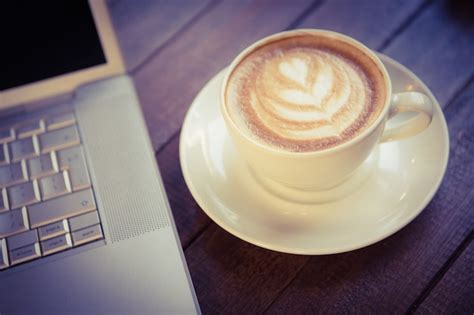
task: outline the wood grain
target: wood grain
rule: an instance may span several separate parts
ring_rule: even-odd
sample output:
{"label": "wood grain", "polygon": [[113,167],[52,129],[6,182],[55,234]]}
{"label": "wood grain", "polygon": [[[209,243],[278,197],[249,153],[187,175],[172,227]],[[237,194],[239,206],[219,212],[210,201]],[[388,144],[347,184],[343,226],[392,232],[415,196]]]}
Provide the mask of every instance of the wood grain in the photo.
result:
{"label": "wood grain", "polygon": [[471,234],[469,244],[438,284],[420,306],[415,313],[424,314],[474,314],[474,245]]}
{"label": "wood grain", "polygon": [[469,78],[474,72],[474,1],[438,1],[425,10],[420,15],[401,36],[396,37],[390,44],[384,52],[409,68],[423,80],[433,92],[441,104],[445,104],[452,99],[458,90]]}
{"label": "wood grain", "polygon": [[178,38],[158,52],[140,71],[135,74],[134,78],[152,141],[156,150],[168,140],[180,127],[186,111],[198,91],[214,74],[227,65],[238,52],[256,40],[264,36],[284,29],[313,3],[307,0],[287,1],[264,1],[227,1],[220,3],[213,8],[190,28],[180,34]]}
{"label": "wood grain", "polygon": [[275,299],[275,292],[278,292],[290,282],[310,257],[284,254],[256,247],[248,243],[241,241],[214,224],[212,224],[186,252],[188,265],[191,271],[200,304],[204,314],[259,314]]}
{"label": "wood grain", "polygon": [[412,1],[408,0],[401,0],[393,1],[389,0],[377,1],[368,0],[348,1],[335,0],[337,1],[326,1],[320,8],[309,15],[298,26],[298,28],[319,28],[326,29],[342,33],[352,37],[360,41],[372,49],[379,49],[381,45],[391,38],[391,35],[396,32],[398,28],[414,18],[414,16],[419,10],[424,8],[425,1],[421,0]]}
{"label": "wood grain", "polygon": [[474,121],[470,118],[474,113],[474,81],[448,108],[445,114],[450,128],[450,160],[443,184],[435,197],[421,215],[405,228],[388,239],[367,248],[345,254],[312,258],[295,280],[270,308],[270,312],[284,312],[291,309],[299,313],[311,312],[317,310],[322,313],[333,312],[379,313],[392,312],[403,312],[407,310],[456,249],[474,228],[474,215],[471,208],[474,203],[474,190],[464,188],[474,183]]}
{"label": "wood grain", "polygon": [[211,2],[210,0],[200,1],[194,1],[178,0],[174,1],[164,0],[117,0],[109,2],[109,10],[120,42],[122,53],[129,71],[133,71],[149,57],[160,47],[172,38],[179,30],[185,26],[201,12],[207,9]]}

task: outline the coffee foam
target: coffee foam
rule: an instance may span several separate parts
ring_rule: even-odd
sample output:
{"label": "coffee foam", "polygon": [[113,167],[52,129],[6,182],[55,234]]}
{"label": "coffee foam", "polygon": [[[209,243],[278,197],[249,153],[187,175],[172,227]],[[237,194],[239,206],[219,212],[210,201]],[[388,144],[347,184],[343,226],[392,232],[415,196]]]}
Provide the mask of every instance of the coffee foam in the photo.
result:
{"label": "coffee foam", "polygon": [[305,36],[293,37],[268,44],[254,51],[238,64],[230,76],[225,95],[227,108],[231,118],[244,133],[258,141],[283,150],[302,152],[322,150],[347,141],[359,133],[372,123],[381,112],[385,98],[385,91],[383,77],[374,61],[353,46],[338,40],[321,36],[307,35]]}

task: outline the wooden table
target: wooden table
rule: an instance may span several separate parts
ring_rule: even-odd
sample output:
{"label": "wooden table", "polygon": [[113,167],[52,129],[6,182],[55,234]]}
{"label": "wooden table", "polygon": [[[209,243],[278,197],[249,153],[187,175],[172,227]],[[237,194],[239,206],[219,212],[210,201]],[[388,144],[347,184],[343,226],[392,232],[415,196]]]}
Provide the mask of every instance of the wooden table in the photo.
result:
{"label": "wooden table", "polygon": [[[474,6],[466,1],[382,0],[325,1],[299,0],[283,1],[279,0],[255,1],[112,0],[109,4],[129,70],[135,82],[182,243],[203,313],[364,313],[453,313],[474,314],[474,246],[473,242],[474,206]],[[294,28],[324,28],[345,33],[390,56],[412,69],[432,90],[442,106],[450,130],[450,159],[446,175],[440,189],[424,211],[409,225],[394,235],[374,245],[344,254],[321,256],[302,256],[279,253],[257,247],[234,237],[210,220],[195,202],[184,182],[179,162],[179,134],[184,116],[196,94],[211,77],[224,67],[244,48],[258,39],[273,33]]]}

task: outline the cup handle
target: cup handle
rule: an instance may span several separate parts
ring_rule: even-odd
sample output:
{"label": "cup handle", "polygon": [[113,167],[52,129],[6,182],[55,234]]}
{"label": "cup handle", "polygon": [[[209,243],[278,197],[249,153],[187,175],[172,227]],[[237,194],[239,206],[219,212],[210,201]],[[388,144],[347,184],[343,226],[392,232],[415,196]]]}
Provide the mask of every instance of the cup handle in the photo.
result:
{"label": "cup handle", "polygon": [[414,112],[416,115],[406,119],[395,126],[386,128],[384,131],[380,142],[387,142],[402,139],[416,135],[428,127],[431,122],[433,114],[433,105],[430,99],[424,94],[417,92],[403,92],[392,95],[392,102],[390,106],[388,117],[389,120],[398,114],[404,112]]}

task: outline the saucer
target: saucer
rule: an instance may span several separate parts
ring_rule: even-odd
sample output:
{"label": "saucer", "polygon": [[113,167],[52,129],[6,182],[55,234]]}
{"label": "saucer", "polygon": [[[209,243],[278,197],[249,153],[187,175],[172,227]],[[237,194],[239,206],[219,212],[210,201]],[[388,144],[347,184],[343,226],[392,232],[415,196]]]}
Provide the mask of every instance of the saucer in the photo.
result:
{"label": "saucer", "polygon": [[429,96],[434,104],[434,113],[431,125],[421,133],[408,139],[380,144],[353,177],[336,188],[322,192],[286,192],[279,189],[275,190],[253,175],[237,154],[220,113],[220,89],[226,68],[208,82],[194,100],[185,118],[180,137],[180,162],[186,183],[196,201],[209,217],[227,231],[243,240],[264,248],[287,253],[313,255],[341,253],[367,246],[388,237],[408,224],[424,209],[439,187],[446,169],[449,151],[449,136],[444,116],[437,101],[424,83],[405,67],[386,56],[379,54],[391,77],[394,93],[405,91],[419,91]]}

